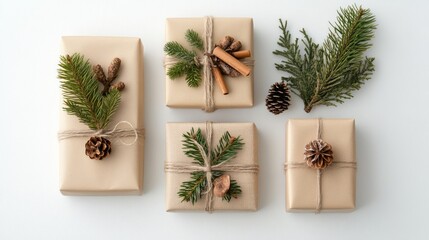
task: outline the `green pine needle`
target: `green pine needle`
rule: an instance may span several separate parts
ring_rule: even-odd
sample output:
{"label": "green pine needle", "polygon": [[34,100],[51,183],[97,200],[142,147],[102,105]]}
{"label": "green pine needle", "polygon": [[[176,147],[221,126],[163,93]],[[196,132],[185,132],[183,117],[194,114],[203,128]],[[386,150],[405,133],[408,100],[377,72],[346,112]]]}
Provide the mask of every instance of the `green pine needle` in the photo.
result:
{"label": "green pine needle", "polygon": [[[238,151],[241,150],[244,144],[241,138],[239,137],[231,139],[229,132],[225,132],[222,137],[221,137],[217,146],[211,153],[211,165],[214,165],[231,160],[236,156]],[[196,171],[191,173],[191,180],[183,182],[180,187],[178,194],[182,201],[194,203],[201,198],[207,187],[206,173],[201,171]],[[204,161],[198,148],[194,141],[195,141],[202,146],[206,154],[208,154],[208,149],[207,142],[200,128],[196,132],[193,127],[189,132],[183,134],[183,149],[186,156],[193,159],[193,163],[203,166],[205,165]],[[230,184],[230,188],[222,199],[229,202],[233,198],[237,198],[241,193],[241,189],[236,180],[231,180]],[[212,170],[212,182],[216,178],[224,174],[224,171]]]}
{"label": "green pine needle", "polygon": [[[169,56],[176,58],[179,61],[167,69],[167,73],[168,77],[173,80],[181,77],[185,75],[186,84],[190,87],[199,87],[202,80],[202,67],[197,61],[197,55],[196,51],[187,49],[182,45],[176,41],[172,41],[165,44],[164,48],[164,52]],[[188,29],[185,34],[185,38],[190,45],[198,50],[203,51],[204,49],[204,44],[202,39],[197,32],[191,29]]]}
{"label": "green pine needle", "polygon": [[192,30],[193,29],[188,29],[186,32],[185,37],[188,42],[191,46],[196,48],[201,51],[204,51],[204,45],[203,40],[196,31]]}
{"label": "green pine needle", "polygon": [[367,9],[355,5],[345,8],[341,8],[338,12],[337,22],[331,25],[328,36],[322,46],[314,43],[303,28],[301,31],[303,38],[301,41],[305,52],[301,54],[298,38],[292,41],[290,32],[287,29],[287,22],[280,19],[280,27],[282,34],[279,38],[278,45],[283,49],[274,51],[273,53],[285,59],[280,62],[275,64],[277,70],[288,72],[290,76],[281,78],[287,82],[295,94],[301,97],[304,103],[306,112],[310,112],[313,107],[317,105],[336,106],[336,103],[343,103],[344,100],[352,97],[352,92],[359,89],[363,85],[366,80],[370,79],[374,71],[374,58],[365,57],[364,54],[372,45],[370,42],[374,36],[374,32],[376,28],[375,19],[374,15]]}
{"label": "green pine needle", "polygon": [[65,105],[64,110],[69,114],[77,116],[81,122],[85,124],[92,130],[97,130],[105,128],[110,122],[111,118],[118,108],[120,101],[120,94],[118,90],[111,91],[107,96],[103,97],[99,89],[99,84],[95,77],[89,60],[85,60],[84,56],[76,53],[71,56],[61,56],[59,65],[58,74],[63,92],[64,102]]}

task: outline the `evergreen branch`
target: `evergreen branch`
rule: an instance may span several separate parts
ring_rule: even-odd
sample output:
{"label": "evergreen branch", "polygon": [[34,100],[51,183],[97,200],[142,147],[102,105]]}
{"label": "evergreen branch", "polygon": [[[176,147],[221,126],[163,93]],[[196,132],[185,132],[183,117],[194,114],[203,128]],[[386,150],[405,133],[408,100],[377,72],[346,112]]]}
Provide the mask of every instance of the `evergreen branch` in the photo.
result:
{"label": "evergreen branch", "polygon": [[[197,54],[194,50],[188,50],[182,45],[176,41],[172,41],[165,44],[164,49],[165,53],[169,56],[176,57],[179,61],[172,66],[167,70],[167,74],[171,80],[182,77],[184,75],[186,75],[185,79],[188,86],[191,87],[199,87],[202,80],[202,67],[198,61]],[[198,33],[191,29],[188,29],[185,34],[185,38],[191,46],[199,50],[203,51],[204,42],[198,34]]]}
{"label": "evergreen branch", "polygon": [[216,165],[232,159],[236,156],[239,150],[241,150],[244,144],[240,136],[236,138],[231,138],[231,136],[229,132],[227,130],[219,140],[218,144],[211,155],[212,157],[212,165]]}
{"label": "evergreen branch", "polygon": [[84,60],[84,57],[78,54],[74,54],[71,56],[60,56],[60,68],[58,71],[59,75],[58,76],[61,80],[61,87],[63,90],[64,101],[65,105],[64,110],[68,113],[77,116],[81,122],[87,125],[94,130],[101,129],[102,124],[97,117],[97,112],[102,102],[102,97],[98,90],[98,83],[93,75],[91,65],[88,60]]}
{"label": "evergreen branch", "polygon": [[77,116],[81,122],[85,124],[92,130],[97,130],[105,128],[110,121],[112,116],[119,106],[120,100],[120,92],[115,90],[104,98],[99,90],[99,84],[96,79],[89,61],[84,59],[84,56],[76,53],[71,56],[61,56],[59,65],[58,74],[63,92],[64,102],[65,107],[63,109],[69,114]]}
{"label": "evergreen branch", "polygon": [[187,49],[180,44],[180,43],[173,41],[174,42],[169,42],[165,44],[164,49],[165,53],[170,56],[175,57],[181,60],[183,60],[189,62],[193,62],[195,57],[197,56],[196,53],[197,52],[187,50]]}
{"label": "evergreen branch", "polygon": [[108,94],[104,97],[102,102],[102,106],[98,111],[97,118],[100,119],[101,124],[102,122],[101,129],[102,129],[106,128],[108,123],[109,123],[113,115],[117,110],[119,106],[120,102],[120,91],[117,89],[111,89]]}
{"label": "evergreen branch", "polygon": [[200,128],[199,127],[196,133],[193,127],[190,132],[183,134],[184,140],[182,140],[183,144],[183,149],[186,156],[194,160],[193,163],[195,163],[201,166],[205,165],[203,158],[200,151],[198,147],[195,143],[195,141],[202,146],[204,150],[206,155],[208,154],[208,148],[206,139],[204,137]]}
{"label": "evergreen branch", "polygon": [[186,181],[181,184],[178,194],[182,199],[182,201],[188,202],[190,201],[193,205],[200,198],[201,198],[206,188],[207,184],[206,176],[205,172],[199,171],[195,172],[191,172],[191,179],[190,181]]}
{"label": "evergreen branch", "polygon": [[301,54],[299,50],[298,39],[292,42],[290,33],[287,29],[287,22],[280,19],[280,24],[281,34],[279,38],[278,45],[283,49],[274,51],[273,53],[284,58],[281,62],[274,64],[277,70],[288,72],[291,76],[281,78],[288,83],[294,93],[301,97],[305,105],[305,111],[310,112],[313,106],[320,105],[335,106],[335,103],[342,103],[344,99],[348,99],[352,97],[352,92],[360,88],[371,76],[374,70],[373,58],[365,58],[364,53],[372,46],[370,42],[374,36],[374,32],[376,28],[374,15],[367,9],[354,5],[338,11],[337,23],[331,24],[328,36],[321,47],[313,42],[304,29],[300,30],[303,35],[302,42],[305,54]]}
{"label": "evergreen branch", "polygon": [[186,32],[185,37],[188,42],[191,46],[196,48],[201,51],[204,51],[204,45],[203,40],[196,31],[192,30],[193,29],[188,29]]}
{"label": "evergreen branch", "polygon": [[202,80],[201,72],[201,68],[195,65],[190,65],[185,79],[189,87],[198,87],[200,84]]}
{"label": "evergreen branch", "polygon": [[167,70],[167,74],[171,80],[173,80],[181,77],[187,73],[190,66],[188,62],[184,61],[180,61],[176,63]]}

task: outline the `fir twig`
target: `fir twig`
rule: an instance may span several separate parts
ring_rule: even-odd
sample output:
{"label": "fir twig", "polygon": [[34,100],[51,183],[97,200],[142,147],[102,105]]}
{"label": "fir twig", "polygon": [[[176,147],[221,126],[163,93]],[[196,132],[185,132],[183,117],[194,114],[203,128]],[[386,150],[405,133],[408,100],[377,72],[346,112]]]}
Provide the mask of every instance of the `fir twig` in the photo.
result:
{"label": "fir twig", "polygon": [[99,90],[99,84],[92,70],[91,65],[88,60],[85,60],[84,56],[76,53],[71,56],[68,55],[60,57],[60,62],[58,72],[58,78],[61,79],[61,87],[63,91],[64,103],[65,105],[64,110],[69,114],[77,116],[81,122],[87,125],[90,129],[97,130],[105,128],[108,124],[112,116],[116,111],[120,102],[120,94],[118,90],[113,90],[106,96],[104,98]]}
{"label": "fir twig", "polygon": [[292,41],[290,32],[287,29],[287,22],[280,19],[280,28],[282,33],[277,44],[283,49],[274,51],[273,53],[284,58],[280,63],[276,63],[275,66],[277,70],[288,72],[290,76],[281,78],[287,82],[295,94],[301,97],[304,103],[306,112],[310,112],[313,107],[317,105],[335,106],[337,102],[342,104],[344,100],[352,97],[352,92],[359,89],[363,85],[366,80],[370,79],[374,70],[373,58],[364,57],[364,53],[372,46],[370,42],[374,36],[374,32],[376,28],[374,15],[367,9],[354,5],[338,11],[337,22],[331,25],[328,36],[322,46],[314,43],[303,28],[301,31],[303,38],[301,42],[304,46],[304,55],[300,51],[299,40]]}
{"label": "fir twig", "polygon": [[[187,49],[182,45],[176,41],[172,41],[165,44],[164,48],[164,52],[169,56],[176,58],[179,61],[167,69],[167,74],[171,80],[179,78],[185,75],[185,79],[189,87],[198,87],[202,80],[201,72],[202,70],[201,65],[197,62],[198,60],[196,51]],[[185,37],[187,41],[190,45],[198,50],[203,51],[203,46],[204,44],[202,39],[196,31],[190,29],[185,32]]]}
{"label": "fir twig", "polygon": [[191,46],[196,48],[201,51],[204,51],[204,44],[202,39],[197,32],[191,29],[188,29],[186,32],[185,36],[186,40],[190,43]]}
{"label": "fir twig", "polygon": [[[225,132],[219,140],[217,147],[211,153],[211,166],[233,159],[236,156],[238,151],[241,150],[244,144],[240,136],[236,138],[232,138],[228,132]],[[180,187],[178,194],[178,196],[182,198],[182,202],[184,201],[194,203],[201,198],[207,187],[206,173],[201,171],[196,171],[191,173],[191,180],[183,182]],[[200,128],[196,132],[193,127],[189,132],[183,134],[183,149],[186,156],[193,159],[193,163],[204,166],[205,164],[200,151],[195,142],[196,142],[202,146],[206,155],[208,152],[207,142]],[[230,188],[222,199],[229,202],[233,198],[237,198],[241,193],[241,189],[236,180],[231,180],[230,184]],[[212,182],[216,178],[224,174],[224,171],[214,170],[212,172]]]}

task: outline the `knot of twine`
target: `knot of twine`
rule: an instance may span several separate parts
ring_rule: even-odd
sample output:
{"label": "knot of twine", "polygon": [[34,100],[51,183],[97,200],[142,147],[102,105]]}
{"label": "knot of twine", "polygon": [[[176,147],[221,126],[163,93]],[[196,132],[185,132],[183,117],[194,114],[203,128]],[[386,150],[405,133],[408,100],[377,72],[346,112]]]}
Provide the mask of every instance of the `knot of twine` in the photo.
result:
{"label": "knot of twine", "polygon": [[[322,206],[322,184],[321,180],[322,176],[322,170],[317,168],[316,173],[316,186],[317,184],[316,193],[316,202],[315,213],[320,213]],[[338,168],[352,168],[356,170],[357,166],[356,162],[336,161],[335,160],[330,166]],[[287,162],[283,165],[286,172],[288,169],[299,168],[305,168],[310,167],[304,162],[293,163],[291,162]],[[317,139],[321,139],[322,131],[322,119],[318,117],[317,124]]]}
{"label": "knot of twine", "polygon": [[[203,70],[204,100],[204,105],[202,109],[207,112],[211,112],[216,111],[213,91],[214,85],[213,75],[211,71],[211,68],[213,64],[211,58],[211,53],[213,50],[213,18],[210,16],[206,16],[204,19],[204,28],[203,33],[204,49],[204,53],[202,57],[195,57],[194,61],[197,66],[203,66]],[[174,64],[179,62],[173,58],[166,56],[164,62],[164,68],[168,65]],[[241,59],[240,61],[249,66],[254,66],[254,59]]]}
{"label": "knot of twine", "polygon": [[191,173],[197,171],[202,171],[206,173],[207,189],[203,194],[206,194],[205,211],[211,213],[213,210],[213,192],[212,171],[216,170],[221,171],[235,172],[248,173],[257,173],[259,169],[258,165],[254,164],[225,164],[226,161],[215,165],[211,165],[211,150],[213,129],[212,122],[206,122],[206,128],[205,126],[206,136],[206,140],[208,148],[206,153],[203,146],[200,145],[196,140],[192,140],[197,147],[204,161],[204,166],[202,166],[191,164],[187,164],[165,163],[165,172],[184,173]]}
{"label": "knot of twine", "polygon": [[[126,121],[121,121],[116,124],[112,130],[106,130],[102,129],[94,131],[89,129],[87,130],[69,130],[58,133],[58,139],[59,141],[71,138],[86,137],[99,136],[97,137],[119,138],[120,142],[125,145],[132,145],[137,141],[139,137],[144,137],[144,129],[138,129],[134,128],[130,122]],[[123,141],[121,138],[126,137],[131,137],[133,136],[135,137],[133,141],[128,143]],[[118,129],[119,124],[126,124],[130,126],[130,129]]]}

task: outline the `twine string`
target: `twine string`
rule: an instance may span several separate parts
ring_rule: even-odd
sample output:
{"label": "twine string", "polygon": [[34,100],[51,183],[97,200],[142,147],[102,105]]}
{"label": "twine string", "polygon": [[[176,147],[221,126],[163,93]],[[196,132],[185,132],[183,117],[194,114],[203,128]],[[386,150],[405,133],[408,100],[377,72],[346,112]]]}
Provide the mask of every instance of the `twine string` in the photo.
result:
{"label": "twine string", "polygon": [[[58,140],[61,141],[66,139],[84,137],[90,137],[94,136],[110,138],[119,138],[120,142],[124,145],[130,146],[137,142],[139,137],[144,137],[144,129],[138,129],[134,128],[130,122],[126,121],[119,121],[112,130],[107,130],[101,129],[96,131],[88,129],[89,130],[71,130],[63,131],[58,133]],[[128,143],[123,141],[122,138],[127,137],[131,137],[134,136],[133,142]],[[130,129],[118,129],[119,124],[126,124],[130,126]]]}

